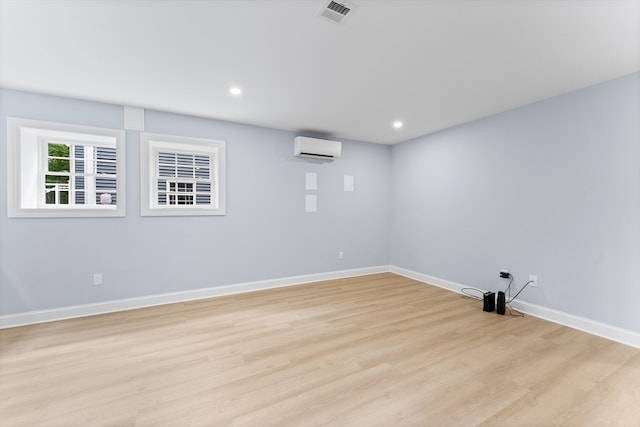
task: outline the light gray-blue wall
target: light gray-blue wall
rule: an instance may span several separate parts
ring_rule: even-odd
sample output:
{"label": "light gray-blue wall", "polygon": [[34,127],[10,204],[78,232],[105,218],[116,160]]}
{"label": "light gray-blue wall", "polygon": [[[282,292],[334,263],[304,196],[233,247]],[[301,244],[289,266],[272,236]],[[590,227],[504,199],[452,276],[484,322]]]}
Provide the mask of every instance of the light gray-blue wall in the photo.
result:
{"label": "light gray-blue wall", "polygon": [[[283,131],[147,110],[146,131],[227,141],[227,215],[222,217],[139,217],[139,132],[127,131],[127,216],[123,218],[45,219],[7,218],[6,181],[6,116],[10,116],[123,129],[123,107],[10,90],[0,90],[0,314],[6,314],[253,281],[389,264],[470,286],[499,291],[505,284],[496,276],[502,267],[515,274],[517,288],[532,274],[539,275],[539,288],[524,290],[519,299],[623,328],[640,330],[640,74],[635,74],[390,147],[346,140],[341,158],[329,164],[292,157],[292,133]],[[304,214],[304,172],[318,172],[319,213]],[[343,174],[355,175],[355,193],[342,191]],[[104,286],[91,287],[92,273],[103,272]],[[337,260],[337,251],[345,251],[345,260]]]}
{"label": "light gray-blue wall", "polygon": [[[124,129],[124,107],[4,89],[0,93],[0,176],[2,180],[0,198],[0,315],[208,287],[389,264],[390,178],[390,147],[355,141],[344,141],[342,157],[333,162],[323,162],[293,157],[293,133],[284,131],[146,110],[146,132],[226,140],[227,164],[227,215],[218,217],[140,217],[139,182],[139,131],[126,131],[126,218],[8,218],[6,190],[6,116]],[[305,172],[317,172],[319,190],[310,193],[304,190]],[[304,197],[306,193],[318,195],[318,213],[304,213]],[[344,174],[355,176],[355,192],[343,192]],[[103,286],[92,286],[93,273],[103,273]],[[338,260],[338,251],[344,251],[344,260]]]}
{"label": "light gray-blue wall", "polygon": [[526,289],[518,298],[529,302],[612,325],[640,332],[640,73],[631,75],[403,143],[392,147],[392,189],[391,264],[421,273],[487,290],[504,290],[504,282],[498,278],[499,269],[506,268],[514,274],[518,288],[526,282],[530,274],[538,276],[539,288]]}

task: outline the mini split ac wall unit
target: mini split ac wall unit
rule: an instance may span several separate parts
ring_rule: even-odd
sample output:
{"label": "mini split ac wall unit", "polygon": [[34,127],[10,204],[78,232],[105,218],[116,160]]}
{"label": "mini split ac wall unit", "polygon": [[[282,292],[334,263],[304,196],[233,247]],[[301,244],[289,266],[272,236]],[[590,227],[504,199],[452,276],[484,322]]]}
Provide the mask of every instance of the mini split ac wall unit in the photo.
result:
{"label": "mini split ac wall unit", "polygon": [[333,160],[341,155],[341,142],[337,141],[328,140],[313,138],[299,136],[294,138],[294,155],[300,157],[305,157],[329,160]]}

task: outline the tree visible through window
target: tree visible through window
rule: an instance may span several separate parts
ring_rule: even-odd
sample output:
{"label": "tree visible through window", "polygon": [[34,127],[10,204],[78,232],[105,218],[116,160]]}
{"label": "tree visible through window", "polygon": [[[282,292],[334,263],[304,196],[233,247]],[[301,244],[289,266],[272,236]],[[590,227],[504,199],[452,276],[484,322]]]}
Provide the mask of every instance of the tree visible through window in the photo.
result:
{"label": "tree visible through window", "polygon": [[69,158],[70,149],[69,145],[53,143],[48,143],[48,163],[47,173],[45,177],[46,188],[45,193],[45,203],[54,205],[69,204],[69,188],[70,156]]}

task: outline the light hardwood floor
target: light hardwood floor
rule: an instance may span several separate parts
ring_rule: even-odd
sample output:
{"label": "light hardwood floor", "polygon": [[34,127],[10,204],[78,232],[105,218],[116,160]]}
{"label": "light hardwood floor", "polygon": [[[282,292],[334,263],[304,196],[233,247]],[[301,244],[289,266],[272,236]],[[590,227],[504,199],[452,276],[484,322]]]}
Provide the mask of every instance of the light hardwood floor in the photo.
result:
{"label": "light hardwood floor", "polygon": [[0,330],[0,426],[476,426],[640,426],[640,350],[531,317],[512,317],[483,312],[481,303],[442,289],[386,273],[170,305],[10,329]]}

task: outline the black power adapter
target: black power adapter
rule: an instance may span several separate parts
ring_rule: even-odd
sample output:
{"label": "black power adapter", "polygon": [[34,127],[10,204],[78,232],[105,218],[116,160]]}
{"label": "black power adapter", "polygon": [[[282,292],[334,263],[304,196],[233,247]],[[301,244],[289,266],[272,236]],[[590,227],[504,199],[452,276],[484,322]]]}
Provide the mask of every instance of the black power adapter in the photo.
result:
{"label": "black power adapter", "polygon": [[484,296],[483,301],[483,311],[488,312],[493,312],[495,309],[495,292],[486,292],[482,295]]}
{"label": "black power adapter", "polygon": [[505,293],[499,290],[497,298],[496,312],[501,315],[504,315],[506,311],[506,308]]}

